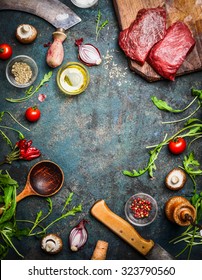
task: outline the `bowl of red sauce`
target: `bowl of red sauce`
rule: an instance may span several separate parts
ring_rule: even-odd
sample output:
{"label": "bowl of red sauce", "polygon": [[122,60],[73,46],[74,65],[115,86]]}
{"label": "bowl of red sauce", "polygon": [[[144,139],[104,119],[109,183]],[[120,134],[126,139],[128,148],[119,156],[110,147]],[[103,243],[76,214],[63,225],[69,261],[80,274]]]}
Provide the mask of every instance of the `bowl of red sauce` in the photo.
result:
{"label": "bowl of red sauce", "polygon": [[129,222],[136,226],[145,226],[150,224],[156,219],[158,211],[158,206],[156,201],[153,197],[148,194],[144,193],[138,193],[136,194],[131,196],[127,201],[125,205],[125,215]]}

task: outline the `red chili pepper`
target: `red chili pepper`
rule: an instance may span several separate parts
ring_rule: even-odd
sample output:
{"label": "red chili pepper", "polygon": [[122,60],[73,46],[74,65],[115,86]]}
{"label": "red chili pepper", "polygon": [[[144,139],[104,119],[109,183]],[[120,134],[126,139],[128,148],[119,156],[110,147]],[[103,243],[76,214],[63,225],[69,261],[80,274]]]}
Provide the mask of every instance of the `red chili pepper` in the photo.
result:
{"label": "red chili pepper", "polygon": [[4,161],[0,163],[0,165],[6,163],[10,164],[15,160],[21,159],[24,160],[28,160],[28,161],[36,158],[40,156],[41,154],[40,150],[32,146],[32,140],[21,139],[21,140],[17,142],[13,150],[6,156]]}
{"label": "red chili pepper", "polygon": [[20,150],[20,154],[19,159],[30,160],[31,160],[40,156],[41,154],[40,150],[39,150],[36,148],[31,146],[32,144],[32,140],[28,140],[24,139],[16,143],[16,145],[19,149]]}

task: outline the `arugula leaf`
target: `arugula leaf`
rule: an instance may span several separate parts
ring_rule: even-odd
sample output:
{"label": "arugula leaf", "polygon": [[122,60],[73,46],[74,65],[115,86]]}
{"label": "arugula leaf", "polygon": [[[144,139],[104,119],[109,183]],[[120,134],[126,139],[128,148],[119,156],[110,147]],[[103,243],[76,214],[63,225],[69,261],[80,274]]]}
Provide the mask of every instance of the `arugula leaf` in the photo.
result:
{"label": "arugula leaf", "polygon": [[11,147],[11,149],[13,149],[13,145],[11,141],[5,133],[1,130],[0,129],[0,133],[5,141],[6,141],[7,145]]}
{"label": "arugula leaf", "polygon": [[6,100],[10,102],[17,103],[26,101],[30,98],[37,92],[38,92],[41,87],[46,83],[49,81],[52,76],[52,71],[51,71],[46,74],[45,74],[43,78],[39,84],[39,85],[34,88],[32,85],[27,91],[26,89],[25,96],[25,97],[20,98],[16,99],[10,98],[6,98]]}
{"label": "arugula leaf", "polygon": [[199,100],[202,101],[202,90],[199,90],[192,88],[192,95],[198,97]]}
{"label": "arugula leaf", "polygon": [[[22,239],[23,236],[29,237],[34,236],[38,237],[46,234],[47,229],[60,220],[74,215],[78,212],[82,212],[82,206],[80,204],[67,211],[63,214],[49,223],[48,225],[44,226],[42,223],[49,217],[53,210],[52,200],[48,197],[46,200],[48,204],[48,213],[43,216],[43,212],[40,210],[36,215],[35,221],[25,220],[16,220],[16,205],[17,207],[16,198],[16,190],[19,184],[15,180],[11,178],[8,172],[3,173],[0,169],[0,200],[4,206],[0,208],[1,212],[0,221],[0,238],[1,236],[0,245],[0,258],[1,260],[5,258],[10,248],[14,250],[19,256],[23,258],[23,256],[17,249],[14,244],[14,238]],[[18,224],[21,223],[27,223],[32,225],[31,230],[28,226],[19,230]],[[65,208],[72,200],[73,193],[70,193],[65,203]],[[38,228],[39,229],[34,232],[33,230]]]}
{"label": "arugula leaf", "polygon": [[105,21],[101,23],[102,14],[100,10],[98,10],[98,13],[96,19],[96,41],[97,41],[99,34],[102,29],[104,29],[104,28],[109,22],[110,21],[106,20]]}
{"label": "arugula leaf", "polygon": [[168,105],[165,101],[161,100],[154,96],[152,96],[151,99],[154,104],[158,109],[163,110],[168,112],[177,113],[185,111],[183,110],[185,109],[179,110],[181,109],[174,109]]}
{"label": "arugula leaf", "polygon": [[73,193],[71,192],[67,198],[67,199],[63,208],[62,211],[62,213],[69,204],[72,200]]}
{"label": "arugula leaf", "polygon": [[156,169],[155,161],[156,161],[161,150],[166,141],[166,139],[167,135],[163,138],[165,139],[152,150],[149,153],[150,155],[147,166],[143,169],[139,169],[138,171],[134,170],[133,171],[133,172],[126,170],[123,171],[123,174],[130,177],[138,177],[142,175],[148,171],[150,177],[154,177],[153,171],[157,170]]}

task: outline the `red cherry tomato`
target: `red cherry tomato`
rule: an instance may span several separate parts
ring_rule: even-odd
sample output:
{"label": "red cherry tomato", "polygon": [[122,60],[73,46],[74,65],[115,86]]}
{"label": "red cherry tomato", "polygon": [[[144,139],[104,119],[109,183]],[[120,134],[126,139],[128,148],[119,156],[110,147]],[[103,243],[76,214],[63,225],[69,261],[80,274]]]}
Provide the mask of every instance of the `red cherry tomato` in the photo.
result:
{"label": "red cherry tomato", "polygon": [[39,109],[35,106],[36,107],[30,107],[26,110],[25,115],[26,119],[31,122],[33,122],[37,121],[40,117],[41,114]]}
{"label": "red cherry tomato", "polygon": [[0,45],[0,59],[5,60],[11,57],[12,53],[12,48],[9,44],[3,43],[1,44]]}
{"label": "red cherry tomato", "polygon": [[184,138],[179,137],[179,138],[174,139],[170,141],[168,145],[169,151],[173,154],[180,154],[184,152],[186,148],[186,142]]}

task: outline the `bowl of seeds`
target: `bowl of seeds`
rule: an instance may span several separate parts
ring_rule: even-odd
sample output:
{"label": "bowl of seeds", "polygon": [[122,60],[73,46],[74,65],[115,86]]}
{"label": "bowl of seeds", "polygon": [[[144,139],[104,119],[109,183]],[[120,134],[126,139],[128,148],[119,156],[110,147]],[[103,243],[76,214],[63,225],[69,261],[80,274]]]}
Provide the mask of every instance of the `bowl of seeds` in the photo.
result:
{"label": "bowl of seeds", "polygon": [[145,226],[151,224],[156,218],[158,210],[158,208],[156,200],[151,196],[145,193],[138,193],[136,194],[131,196],[128,200],[125,205],[125,214],[130,223],[131,223],[136,226]]}
{"label": "bowl of seeds", "polygon": [[36,63],[31,57],[24,55],[19,55],[17,56],[12,58],[8,63],[6,67],[6,76],[9,82],[14,86],[19,88],[23,88],[28,87],[36,80],[38,73],[38,67]]}

